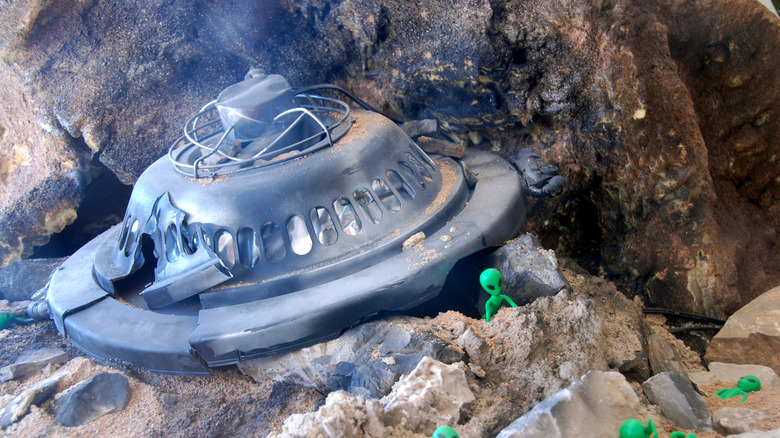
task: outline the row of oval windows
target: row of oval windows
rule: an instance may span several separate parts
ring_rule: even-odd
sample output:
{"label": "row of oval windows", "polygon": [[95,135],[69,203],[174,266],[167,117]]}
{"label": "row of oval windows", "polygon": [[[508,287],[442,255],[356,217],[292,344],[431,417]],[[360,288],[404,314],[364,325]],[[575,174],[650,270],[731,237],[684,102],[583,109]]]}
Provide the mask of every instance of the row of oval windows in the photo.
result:
{"label": "row of oval windows", "polygon": [[[408,161],[400,161],[398,170],[386,170],[387,181],[379,177],[371,182],[371,191],[362,186],[353,192],[352,197],[367,219],[376,224],[382,221],[384,214],[380,204],[390,213],[399,212],[402,206],[399,196],[407,200],[415,200],[418,190],[425,190],[426,181],[433,181],[432,175],[422,162],[407,152],[406,157]],[[255,230],[244,226],[234,236],[227,230],[220,230],[215,233],[213,242],[204,234],[205,244],[211,247],[230,270],[238,261],[247,268],[255,267],[260,257],[260,248]],[[196,252],[198,244],[197,236],[188,236],[188,227],[170,224],[164,234],[166,258],[172,263],[179,255],[182,249],[187,255]],[[316,240],[321,244],[327,246],[334,244],[339,237],[330,212],[321,205],[310,210],[309,218]],[[292,252],[299,255],[307,255],[313,249],[313,240],[304,218],[300,215],[294,215],[285,224]],[[281,226],[274,222],[268,222],[261,229],[260,233],[266,258],[274,263],[285,259],[287,252]],[[362,222],[353,204],[344,196],[331,203],[341,229],[347,235],[358,235],[362,229]],[[120,237],[120,247],[128,257],[132,242],[139,237],[139,221],[128,216]]]}
{"label": "row of oval windows", "polygon": [[[339,228],[347,235],[354,236],[361,232],[363,224],[354,205],[359,205],[365,218],[375,224],[381,222],[384,217],[383,206],[385,212],[396,213],[401,210],[402,203],[399,196],[408,200],[415,199],[418,190],[425,190],[425,178],[415,179],[413,184],[409,184],[395,170],[387,170],[387,181],[380,178],[371,181],[371,190],[361,186],[352,193],[354,204],[344,197],[337,198],[332,204]],[[338,238],[338,232],[330,212],[327,208],[320,206],[312,209],[308,215],[314,240],[302,215],[294,215],[286,222],[286,230],[292,252],[299,255],[306,255],[312,250],[315,239],[324,246],[334,245]],[[216,233],[214,239],[214,251],[228,268],[232,268],[238,260],[244,267],[253,268],[260,259],[260,249],[255,231],[250,228],[240,228],[237,233],[235,240],[229,231],[221,230]],[[273,221],[263,225],[260,232],[265,257],[272,262],[278,262],[285,258],[287,253],[282,227]]]}

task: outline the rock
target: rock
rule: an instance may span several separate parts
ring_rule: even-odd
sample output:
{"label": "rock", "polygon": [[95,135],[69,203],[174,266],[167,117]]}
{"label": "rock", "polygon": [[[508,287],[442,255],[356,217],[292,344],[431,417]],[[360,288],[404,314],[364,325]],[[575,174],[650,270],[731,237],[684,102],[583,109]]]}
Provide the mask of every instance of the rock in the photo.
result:
{"label": "rock", "polygon": [[366,323],[346,331],[339,338],[289,353],[239,362],[239,371],[257,380],[272,379],[314,388],[323,393],[340,390],[378,397],[386,394],[401,374],[407,373],[415,367],[424,356],[428,356],[450,362],[461,360],[463,354],[449,347],[446,342],[427,331],[415,331],[411,326],[412,318],[396,318],[391,320]]}
{"label": "rock", "polygon": [[50,365],[58,365],[67,361],[69,356],[63,351],[56,348],[44,348],[35,350],[26,350],[18,357],[14,363],[0,368],[0,381],[6,381],[14,379],[18,380],[26,378]]}
{"label": "rock", "polygon": [[285,422],[281,433],[268,435],[275,438],[320,436],[341,437],[380,437],[384,436],[429,437],[439,424],[456,424],[474,401],[474,396],[467,384],[462,364],[445,365],[426,356],[409,375],[403,377],[393,388],[392,392],[380,400],[347,393],[343,391],[335,391],[328,395],[325,404],[316,412],[292,415]]}
{"label": "rock", "polygon": [[660,407],[664,415],[671,420],[679,427],[685,429],[712,430],[712,419],[703,398],[695,391],[690,381],[675,372],[665,372],[652,377],[642,384],[642,389],[650,401]]}
{"label": "rock", "polygon": [[420,232],[414,234],[405,240],[402,245],[402,251],[406,251],[417,245],[418,245],[425,241],[426,237],[424,232],[420,231]]}
{"label": "rock", "polygon": [[[90,158],[76,148],[63,136],[52,130],[51,108],[46,106],[39,97],[28,92],[25,72],[18,65],[0,62],[0,75],[3,79],[3,86],[0,92],[0,145],[0,205],[0,268],[16,260],[30,256],[35,246],[45,244],[51,235],[61,231],[76,218],[76,211],[84,195],[84,174]],[[17,2],[21,13],[35,13],[31,10],[41,6]],[[19,17],[13,17],[4,10],[0,22],[10,19],[19,23]],[[8,294],[7,285],[1,284],[3,295]],[[0,52],[4,51],[4,38],[0,38]],[[26,292],[12,292],[12,296],[26,295]],[[17,284],[16,288],[26,288],[25,284]]]}
{"label": "rock", "polygon": [[73,427],[88,423],[102,416],[125,408],[129,397],[129,383],[126,377],[117,373],[100,372],[69,389],[55,400],[54,414],[57,421],[67,427]]}
{"label": "rock", "polygon": [[33,294],[45,286],[52,271],[60,265],[66,259],[62,258],[54,259],[33,259],[17,261],[0,270],[0,299],[5,299],[11,301],[19,301],[30,300]]}
{"label": "rock", "polygon": [[700,387],[713,384],[719,381],[726,384],[732,384],[734,388],[741,377],[752,375],[757,377],[761,383],[762,387],[775,387],[780,386],[780,379],[776,373],[771,368],[761,365],[734,364],[718,362],[713,362],[708,365],[709,372],[697,372],[689,374],[691,381],[695,384]]}
{"label": "rock", "polygon": [[53,395],[57,386],[64,376],[65,373],[59,372],[40,382],[34,384],[20,393],[7,405],[0,412],[0,427],[6,428],[20,419],[27,414],[31,405],[39,406]]}
{"label": "rock", "polygon": [[709,362],[725,362],[743,364],[755,364],[764,365],[773,369],[776,373],[780,373],[780,287],[776,287],[755,299],[729,317],[722,329],[714,336],[707,349],[705,359]]}
{"label": "rock", "polygon": [[470,357],[476,358],[487,355],[488,347],[486,341],[475,333],[473,329],[469,328],[462,334],[458,337],[457,342],[458,345],[463,348]]}
{"label": "rock", "polygon": [[417,139],[417,144],[426,152],[457,158],[462,158],[465,154],[465,146],[461,144],[424,136],[422,136]]}
{"label": "rock", "polygon": [[438,129],[438,122],[434,119],[428,119],[424,120],[415,120],[404,123],[400,125],[401,129],[410,137],[415,138],[423,135],[428,136],[432,134],[436,134]]}
{"label": "rock", "polygon": [[714,430],[722,435],[732,435],[761,430],[771,419],[768,415],[762,412],[750,409],[742,408],[722,408],[714,412],[713,417]]}
{"label": "rock", "polygon": [[475,397],[468,385],[462,364],[445,365],[426,356],[409,375],[400,380],[393,388],[392,392],[382,399],[384,406],[384,420],[386,424],[429,435],[440,425],[454,425],[459,423],[474,401]]}
{"label": "rock", "polygon": [[654,374],[659,374],[665,372],[674,372],[679,374],[689,381],[688,375],[677,352],[672,344],[660,335],[656,333],[647,338],[648,348],[648,355],[650,366]]}
{"label": "rock", "polygon": [[575,437],[599,437],[614,436],[624,420],[632,416],[639,405],[639,400],[631,386],[620,373],[612,372],[591,371],[571,386],[554,394],[506,427],[498,434],[498,438],[522,438],[549,437],[554,438]]}
{"label": "rock", "polygon": [[743,433],[736,435],[731,435],[730,438],[780,438],[780,429],[774,429],[774,430],[763,432],[751,432]]}
{"label": "rock", "polygon": [[383,437],[385,428],[381,419],[382,405],[378,400],[351,394],[344,391],[334,391],[327,396],[325,403],[316,412],[304,414],[294,414],[287,418],[280,433],[271,433],[267,438],[288,438],[329,436],[330,437]]}
{"label": "rock", "polygon": [[[527,304],[540,297],[554,295],[569,285],[566,280],[560,273],[554,251],[544,249],[539,242],[532,234],[527,233],[522,236],[511,241],[493,253],[486,261],[486,265],[498,269],[504,277],[502,293],[510,297],[519,305]],[[483,310],[489,294],[483,293],[480,297],[479,308]]]}

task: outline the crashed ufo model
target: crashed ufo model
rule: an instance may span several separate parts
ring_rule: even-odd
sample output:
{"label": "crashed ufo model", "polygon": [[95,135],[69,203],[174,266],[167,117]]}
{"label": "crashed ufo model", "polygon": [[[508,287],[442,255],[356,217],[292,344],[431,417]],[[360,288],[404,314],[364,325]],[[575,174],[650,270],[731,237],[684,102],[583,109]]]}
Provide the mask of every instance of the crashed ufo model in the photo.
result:
{"label": "crashed ufo model", "polygon": [[[228,88],[187,122],[182,137],[138,178],[123,223],[103,233],[71,256],[51,278],[46,298],[58,330],[84,351],[98,358],[120,360],[163,373],[208,375],[208,366],[218,366],[301,347],[338,336],[342,330],[380,312],[410,309],[438,295],[452,266],[460,259],[483,248],[499,245],[519,232],[526,210],[525,187],[518,172],[502,158],[480,150],[468,150],[464,158],[429,157],[394,123],[376,112],[351,109],[345,102],[316,94],[322,87],[293,90],[282,76],[248,75],[245,80]],[[426,240],[404,251],[403,242],[422,231]]]}

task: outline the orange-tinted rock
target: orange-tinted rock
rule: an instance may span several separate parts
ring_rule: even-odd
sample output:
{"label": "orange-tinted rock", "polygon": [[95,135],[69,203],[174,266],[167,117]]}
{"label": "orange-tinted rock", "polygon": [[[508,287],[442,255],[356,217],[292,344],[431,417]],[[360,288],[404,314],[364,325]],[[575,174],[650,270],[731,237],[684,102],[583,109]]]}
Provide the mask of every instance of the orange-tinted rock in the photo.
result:
{"label": "orange-tinted rock", "polygon": [[714,336],[706,352],[705,359],[709,362],[720,362],[763,365],[772,368],[776,373],[780,373],[780,287],[776,287],[758,297],[732,315],[721,330]]}

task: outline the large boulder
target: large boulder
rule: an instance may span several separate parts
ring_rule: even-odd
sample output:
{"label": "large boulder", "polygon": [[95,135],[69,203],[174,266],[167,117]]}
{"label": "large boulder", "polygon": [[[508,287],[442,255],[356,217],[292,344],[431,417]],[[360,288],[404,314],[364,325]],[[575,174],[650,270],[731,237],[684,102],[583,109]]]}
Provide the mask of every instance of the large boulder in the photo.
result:
{"label": "large boulder", "polygon": [[[732,312],[780,279],[780,268],[774,263],[780,223],[780,187],[774,182],[780,131],[780,57],[780,24],[775,16],[755,0],[686,2],[682,0],[638,1],[427,0],[420,2],[381,0],[242,2],[120,2],[85,0],[70,2],[29,2],[14,0],[0,6],[0,52],[16,99],[32,107],[12,107],[2,121],[7,138],[25,138],[30,158],[50,157],[49,164],[30,182],[22,172],[5,171],[7,189],[22,194],[0,212],[0,241],[0,262],[22,257],[70,220],[80,200],[85,162],[93,155],[128,184],[165,151],[190,115],[253,65],[288,77],[295,86],[334,81],[402,120],[435,118],[461,142],[470,142],[508,157],[523,147],[530,147],[557,164],[571,185],[558,202],[532,203],[529,227],[545,246],[560,254],[576,256],[595,272],[601,266],[629,290],[648,294],[654,304],[718,316]],[[20,141],[4,141],[1,152],[25,163]],[[29,122],[25,129],[7,123],[20,115]]]}
{"label": "large boulder", "polygon": [[772,368],[776,373],[780,373],[780,287],[776,287],[752,301],[731,316],[723,327],[713,338],[706,352],[705,359],[709,362],[722,362],[742,364],[755,364],[762,365]]}

